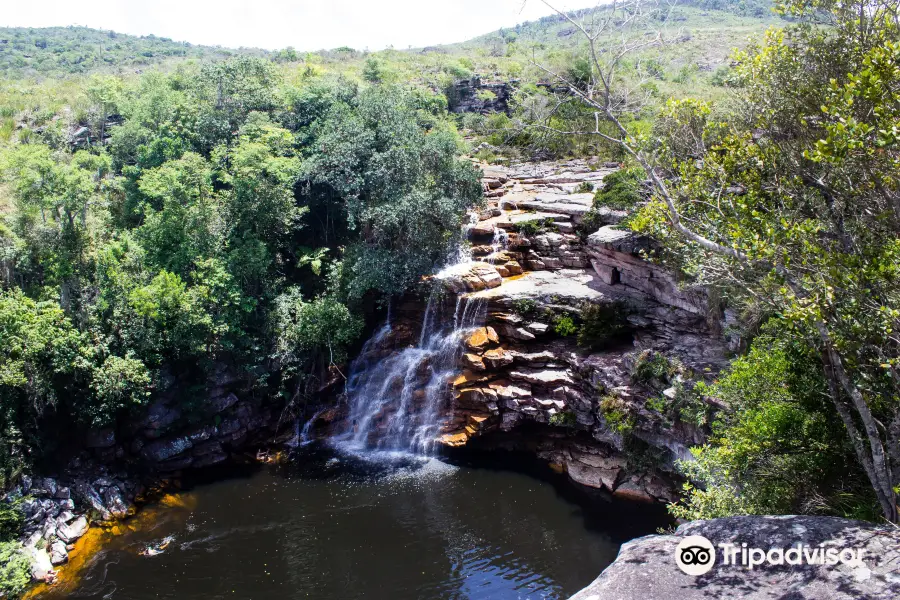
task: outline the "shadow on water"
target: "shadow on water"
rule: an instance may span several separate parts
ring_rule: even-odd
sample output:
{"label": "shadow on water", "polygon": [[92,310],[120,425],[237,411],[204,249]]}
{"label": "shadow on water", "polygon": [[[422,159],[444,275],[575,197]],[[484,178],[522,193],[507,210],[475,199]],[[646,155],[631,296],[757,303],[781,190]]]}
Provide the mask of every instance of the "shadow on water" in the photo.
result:
{"label": "shadow on water", "polygon": [[462,448],[450,450],[442,459],[448,463],[491,472],[511,472],[520,473],[546,483],[554,489],[559,498],[584,518],[584,525],[588,530],[601,532],[620,544],[641,536],[672,526],[675,522],[662,503],[650,504],[617,498],[607,492],[587,487],[573,482],[567,475],[553,470],[545,461],[525,452],[502,450],[475,450]]}
{"label": "shadow on water", "polygon": [[657,508],[612,501],[581,491],[536,461],[517,454],[455,452],[438,460],[399,452],[353,453],[319,444],[299,448],[291,462],[278,465],[235,465],[203,471],[184,481],[183,501],[151,511],[153,522],[112,539],[85,569],[77,585],[51,592],[46,597],[120,600],[240,598],[280,598],[430,600],[500,600],[520,598],[564,599],[591,581],[614,558],[622,541],[651,532],[661,523]]}

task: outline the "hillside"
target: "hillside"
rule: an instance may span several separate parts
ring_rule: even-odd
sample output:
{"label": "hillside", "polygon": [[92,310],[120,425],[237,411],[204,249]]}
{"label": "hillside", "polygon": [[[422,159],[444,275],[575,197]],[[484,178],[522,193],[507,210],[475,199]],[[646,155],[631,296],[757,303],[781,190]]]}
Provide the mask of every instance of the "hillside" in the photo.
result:
{"label": "hillside", "polygon": [[36,76],[54,76],[102,71],[109,72],[128,72],[180,59],[224,59],[239,53],[243,54],[266,55],[266,51],[251,49],[232,50],[218,47],[198,46],[152,35],[139,37],[120,33],[77,26],[43,28],[0,28],[0,76],[10,78]]}
{"label": "hillside", "polygon": [[[695,75],[702,79],[728,63],[733,48],[746,46],[749,37],[761,35],[770,26],[782,26],[786,23],[770,10],[771,4],[767,2],[752,3],[702,0],[698,2],[679,3],[659,27],[666,43],[642,53],[643,58],[657,61],[657,80],[670,82],[662,92],[674,95],[686,90],[675,89],[679,83],[691,83]],[[461,43],[424,49],[423,52],[441,52],[460,59],[482,75],[523,76],[525,80],[545,76],[531,65],[536,63],[554,68],[564,68],[585,46],[585,39],[571,22],[557,14],[494,31]],[[589,24],[592,10],[584,10],[571,13],[575,20]]]}
{"label": "hillside", "polygon": [[[263,56],[284,64],[320,65],[326,69],[361,74],[365,62],[370,56],[385,62],[391,79],[416,80],[433,85],[441,83],[435,76],[445,74],[461,79],[475,73],[507,78],[540,79],[540,72],[531,62],[554,66],[568,61],[584,42],[573,26],[560,15],[550,15],[535,21],[527,21],[454,44],[402,51],[392,49],[371,53],[342,48],[312,52],[298,52],[290,48],[272,52],[259,49],[202,46],[155,36],[137,36],[79,26],[40,28],[0,28],[0,77],[8,79],[78,75],[98,72],[123,74],[188,60],[222,60],[235,55]],[[726,63],[732,48],[744,45],[748,37],[761,32],[780,21],[770,10],[770,4],[762,0],[753,3],[710,0],[700,0],[680,4],[673,9],[667,22],[661,28],[670,43],[663,49],[651,53],[660,57],[663,71],[670,70],[675,77],[682,70],[711,71]],[[570,13],[578,19],[589,20],[592,8]]]}
{"label": "hillside", "polygon": [[[96,74],[115,75],[123,82],[146,70],[168,71],[182,64],[192,73],[199,63],[220,61],[236,55],[262,57],[272,61],[286,82],[295,82],[325,74],[342,75],[353,79],[412,85],[447,94],[454,83],[477,74],[488,80],[517,81],[524,94],[536,94],[535,84],[548,78],[542,67],[565,72],[583,56],[584,39],[567,20],[556,14],[495,31],[461,43],[410,50],[389,49],[377,52],[363,52],[348,48],[302,52],[289,48],[273,52],[256,49],[232,49],[196,45],[153,36],[140,37],[83,27],[25,28],[0,28],[0,140],[9,140],[16,129],[35,129],[62,118],[74,129],[91,121],[96,99],[90,97],[92,84],[84,80]],[[642,78],[644,89],[658,104],[670,97],[690,96],[716,100],[726,95],[725,83],[731,49],[746,45],[747,40],[784,21],[772,14],[766,3],[702,1],[675,7],[660,26],[667,43],[632,56],[622,71],[626,76]],[[483,132],[506,127],[503,123],[482,125],[470,120],[462,124],[466,130]],[[554,153],[598,152],[596,148],[573,148],[567,142],[563,148],[556,143]],[[571,13],[576,19],[589,21],[592,9]]]}

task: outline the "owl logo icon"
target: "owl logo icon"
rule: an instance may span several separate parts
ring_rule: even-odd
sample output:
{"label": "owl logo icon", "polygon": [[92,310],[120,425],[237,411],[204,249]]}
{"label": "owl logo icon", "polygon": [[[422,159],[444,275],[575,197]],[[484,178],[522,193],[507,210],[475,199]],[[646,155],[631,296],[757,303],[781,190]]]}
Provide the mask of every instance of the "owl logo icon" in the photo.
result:
{"label": "owl logo icon", "polygon": [[702,575],[710,571],[715,563],[716,555],[714,546],[706,537],[696,536],[688,536],[681,540],[675,550],[675,561],[678,567],[686,574],[696,576]]}

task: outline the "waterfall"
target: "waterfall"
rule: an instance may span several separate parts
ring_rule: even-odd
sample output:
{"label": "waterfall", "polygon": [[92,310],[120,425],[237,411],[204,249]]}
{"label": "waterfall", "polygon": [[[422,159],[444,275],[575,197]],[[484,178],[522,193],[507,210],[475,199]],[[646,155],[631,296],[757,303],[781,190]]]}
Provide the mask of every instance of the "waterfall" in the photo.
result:
{"label": "waterfall", "polygon": [[470,230],[478,223],[479,217],[477,213],[472,212],[467,214],[467,220],[463,223],[460,235],[460,242],[453,255],[452,253],[447,264],[450,266],[469,263],[472,261],[472,253],[471,248],[467,241],[468,239]]}
{"label": "waterfall", "polygon": [[[343,432],[334,438],[336,442],[356,450],[367,449],[411,451],[420,454],[429,454],[441,432],[443,411],[450,398],[450,378],[457,373],[466,337],[485,320],[487,309],[486,300],[458,296],[452,311],[440,285],[428,298],[416,346],[393,350],[388,339],[393,330],[390,311],[384,325],[367,341],[359,355],[350,366],[345,390],[350,408]],[[467,241],[469,232],[479,221],[478,213],[470,212],[462,226],[459,245],[452,251],[443,269],[434,275],[435,281],[469,269],[472,262],[472,251]]]}
{"label": "waterfall", "polygon": [[493,229],[493,237],[491,245],[492,251],[489,261],[492,265],[497,261],[496,256],[499,252],[506,251],[509,246],[509,236],[506,230],[495,226]]}
{"label": "waterfall", "polygon": [[322,407],[313,414],[304,424],[301,429],[300,422],[300,418],[294,419],[294,436],[285,445],[290,448],[295,449],[309,444],[313,441],[310,435],[312,427],[317,419],[329,408],[327,407]]}
{"label": "waterfall", "polygon": [[422,322],[418,345],[385,354],[381,343],[392,329],[389,321],[367,342],[360,355],[351,366],[346,388],[350,409],[346,431],[338,439],[356,448],[371,448],[385,450],[406,450],[425,454],[430,453],[442,427],[442,411],[450,397],[449,379],[457,372],[465,338],[485,320],[487,304],[483,299],[473,299],[463,296],[457,297],[452,315],[439,293],[430,295]]}

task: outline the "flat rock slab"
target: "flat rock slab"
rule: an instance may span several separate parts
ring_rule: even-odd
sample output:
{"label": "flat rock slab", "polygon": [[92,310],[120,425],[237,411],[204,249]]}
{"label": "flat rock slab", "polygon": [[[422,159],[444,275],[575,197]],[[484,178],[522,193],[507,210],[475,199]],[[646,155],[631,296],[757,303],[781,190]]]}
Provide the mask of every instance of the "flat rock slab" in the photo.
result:
{"label": "flat rock slab", "polygon": [[472,294],[471,297],[478,297],[505,303],[525,298],[550,300],[552,296],[558,303],[575,304],[585,301],[601,301],[607,297],[595,287],[602,285],[596,274],[580,269],[562,269],[554,271],[531,271],[517,278],[506,279],[501,286]]}
{"label": "flat rock slab", "polygon": [[521,201],[517,203],[517,207],[541,211],[554,212],[564,214],[570,216],[582,216],[590,210],[590,206],[582,204],[559,202],[547,202],[536,200],[529,200],[527,201]]}
{"label": "flat rock slab", "polygon": [[491,221],[491,225],[501,229],[515,229],[522,224],[530,222],[537,222],[541,223],[546,221],[563,222],[568,222],[571,216],[555,212],[539,211],[535,212],[515,211],[510,211],[502,216]]}
{"label": "flat rock slab", "polygon": [[539,193],[534,198],[535,201],[551,204],[555,203],[568,204],[575,204],[584,205],[588,207],[592,206],[594,194],[590,193],[557,194],[547,193]]}
{"label": "flat rock slab", "polygon": [[635,237],[635,233],[631,231],[622,229],[618,229],[612,226],[605,226],[588,236],[587,240],[588,246],[603,246],[610,244],[618,243]]}
{"label": "flat rock slab", "polygon": [[547,386],[556,385],[573,385],[573,379],[566,370],[554,369],[520,369],[511,371],[509,375],[511,379],[518,381],[523,381],[530,384]]}
{"label": "flat rock slab", "polygon": [[[744,516],[691,522],[680,526],[673,535],[652,535],[636,539],[623,545],[616,560],[590,585],[569,600],[701,600],[735,598],[746,600],[819,600],[900,599],[900,531],[863,522],[830,517],[796,516]],[[747,544],[749,548],[771,549],[776,548],[788,549],[800,543],[813,549],[822,544],[834,548],[865,549],[863,564],[811,565],[763,565],[750,569],[743,565],[723,564],[719,543]],[[708,573],[695,577],[682,572],[675,562],[676,546],[689,535],[705,536],[717,549],[716,562]]]}

